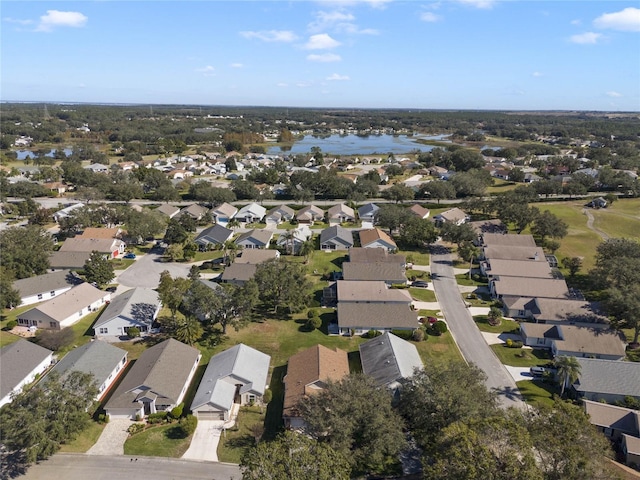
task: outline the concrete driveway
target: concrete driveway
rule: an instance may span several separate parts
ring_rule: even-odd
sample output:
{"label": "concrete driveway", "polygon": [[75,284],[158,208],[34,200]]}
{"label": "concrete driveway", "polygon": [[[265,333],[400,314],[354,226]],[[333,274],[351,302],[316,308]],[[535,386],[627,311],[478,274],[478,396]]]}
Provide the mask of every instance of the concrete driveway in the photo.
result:
{"label": "concrete driveway", "polygon": [[133,422],[127,419],[111,419],[109,423],[107,423],[99,439],[87,452],[88,455],[124,455],[124,444],[129,435],[127,430]]}
{"label": "concrete driveway", "polygon": [[224,421],[220,420],[199,420],[188,450],[183,455],[181,459],[211,461],[218,462],[217,449],[222,432]]}

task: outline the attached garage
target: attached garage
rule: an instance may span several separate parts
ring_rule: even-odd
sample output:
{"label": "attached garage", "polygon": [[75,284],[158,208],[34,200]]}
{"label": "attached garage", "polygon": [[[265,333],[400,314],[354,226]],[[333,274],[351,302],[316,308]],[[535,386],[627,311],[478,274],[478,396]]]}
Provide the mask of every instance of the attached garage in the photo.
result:
{"label": "attached garage", "polygon": [[200,420],[225,420],[225,416],[224,412],[220,411],[204,411],[201,410],[193,412],[196,417]]}

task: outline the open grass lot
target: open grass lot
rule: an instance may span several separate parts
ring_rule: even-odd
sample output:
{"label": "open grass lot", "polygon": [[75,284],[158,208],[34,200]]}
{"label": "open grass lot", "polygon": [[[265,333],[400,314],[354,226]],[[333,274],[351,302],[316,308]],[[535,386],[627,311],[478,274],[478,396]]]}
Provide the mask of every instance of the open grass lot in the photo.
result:
{"label": "open grass lot", "polygon": [[487,188],[486,193],[490,195],[495,194],[503,193],[508,191],[513,190],[518,187],[519,184],[517,183],[505,180],[494,178],[493,180],[493,184]]}
{"label": "open grass lot", "polygon": [[322,274],[339,271],[341,270],[342,263],[347,259],[347,251],[326,251],[314,250],[310,257],[308,265],[308,273],[318,272],[320,275]]}
{"label": "open grass lot", "polygon": [[620,199],[605,209],[598,209],[590,210],[595,219],[594,226],[608,235],[612,237],[640,238],[640,199]]}
{"label": "open grass lot", "polygon": [[476,324],[481,331],[491,333],[514,333],[519,331],[519,323],[515,321],[508,319],[503,318],[500,325],[494,326],[489,325],[486,315],[480,315],[472,317]]}
{"label": "open grass lot", "polygon": [[213,250],[211,251],[203,252],[197,251],[192,261],[193,262],[211,260],[215,259],[220,258],[224,255],[224,252],[220,250]]}
{"label": "open grass lot", "polygon": [[538,407],[545,405],[550,407],[553,406],[553,394],[560,394],[558,386],[539,380],[524,380],[516,383],[517,387],[525,399],[526,403],[534,407]]}
{"label": "open grass lot", "polygon": [[60,452],[67,453],[85,453],[96,443],[106,424],[100,424],[96,422],[92,421],[88,427],[88,428],[83,431],[72,441],[67,444],[63,444],[61,447]]}
{"label": "open grass lot", "polygon": [[397,253],[406,257],[408,263],[412,263],[416,265],[421,265],[426,266],[430,265],[430,255],[427,250],[422,249],[417,250],[399,250]]}
{"label": "open grass lot", "polygon": [[550,353],[546,350],[536,349],[534,350],[526,348],[510,348],[503,344],[495,344],[490,346],[503,364],[516,367],[523,367],[542,366],[549,362],[551,359]]}
{"label": "open grass lot", "polygon": [[435,292],[431,290],[423,288],[408,288],[409,292],[413,299],[418,301],[429,302],[435,302],[436,300]]}
{"label": "open grass lot", "polygon": [[185,453],[189,446],[191,441],[191,436],[184,438],[176,438],[175,430],[177,423],[153,427],[134,435],[128,438],[124,445],[124,455],[131,455],[165,457],[179,458]]}
{"label": "open grass lot", "polygon": [[227,430],[222,437],[217,450],[219,461],[239,464],[247,448],[249,448],[255,445],[255,439],[250,429],[254,424],[264,424],[265,413],[261,412],[259,407],[241,407],[236,424],[232,429]]}

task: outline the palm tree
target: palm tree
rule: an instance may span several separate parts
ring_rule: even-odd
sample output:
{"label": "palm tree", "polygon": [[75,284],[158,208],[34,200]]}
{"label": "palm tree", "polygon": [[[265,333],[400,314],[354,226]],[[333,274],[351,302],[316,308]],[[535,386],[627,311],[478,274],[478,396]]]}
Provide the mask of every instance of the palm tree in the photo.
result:
{"label": "palm tree", "polygon": [[233,218],[227,223],[227,227],[230,229],[233,229],[241,226],[241,224],[239,220],[235,218]]}
{"label": "palm tree", "polygon": [[192,346],[203,336],[203,328],[199,320],[194,315],[188,315],[181,321],[177,321],[176,324],[174,334],[174,338],[182,342]]}
{"label": "palm tree", "polygon": [[581,372],[581,367],[575,356],[559,356],[554,360],[554,364],[558,370],[557,374],[561,384],[561,398],[564,394],[565,388],[577,380]]}
{"label": "palm tree", "polygon": [[239,246],[235,242],[231,240],[227,240],[223,245],[224,256],[228,258],[228,265],[234,262]]}
{"label": "palm tree", "polygon": [[294,243],[295,237],[295,231],[293,230],[288,230],[282,235],[286,241],[285,245],[287,254],[289,255],[293,254]]}
{"label": "palm tree", "polygon": [[314,250],[314,241],[310,238],[309,238],[301,244],[299,251],[300,255],[304,256],[305,260],[305,264],[308,263],[310,255]]}

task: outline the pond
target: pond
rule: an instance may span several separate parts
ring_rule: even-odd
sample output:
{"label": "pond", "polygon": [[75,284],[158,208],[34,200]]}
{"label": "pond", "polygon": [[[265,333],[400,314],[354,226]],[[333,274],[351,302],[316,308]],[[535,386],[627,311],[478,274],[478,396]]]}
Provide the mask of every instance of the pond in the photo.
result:
{"label": "pond", "polygon": [[[17,160],[24,160],[28,157],[34,158],[37,156],[36,153],[30,150],[16,150]],[[45,156],[49,157],[53,157],[57,149],[51,149]],[[64,151],[65,155],[69,156],[72,152],[72,148],[66,148],[62,151]]]}
{"label": "pond", "polygon": [[437,135],[433,136],[419,135],[410,136],[402,135],[398,136],[390,135],[371,135],[367,136],[349,135],[340,135],[336,134],[325,137],[316,137],[309,135],[294,143],[290,149],[277,146],[268,148],[266,153],[271,155],[309,153],[313,147],[318,147],[323,154],[342,155],[385,155],[389,153],[399,154],[417,151],[429,151],[436,147],[419,143],[416,140],[431,140],[447,142],[446,135]]}

